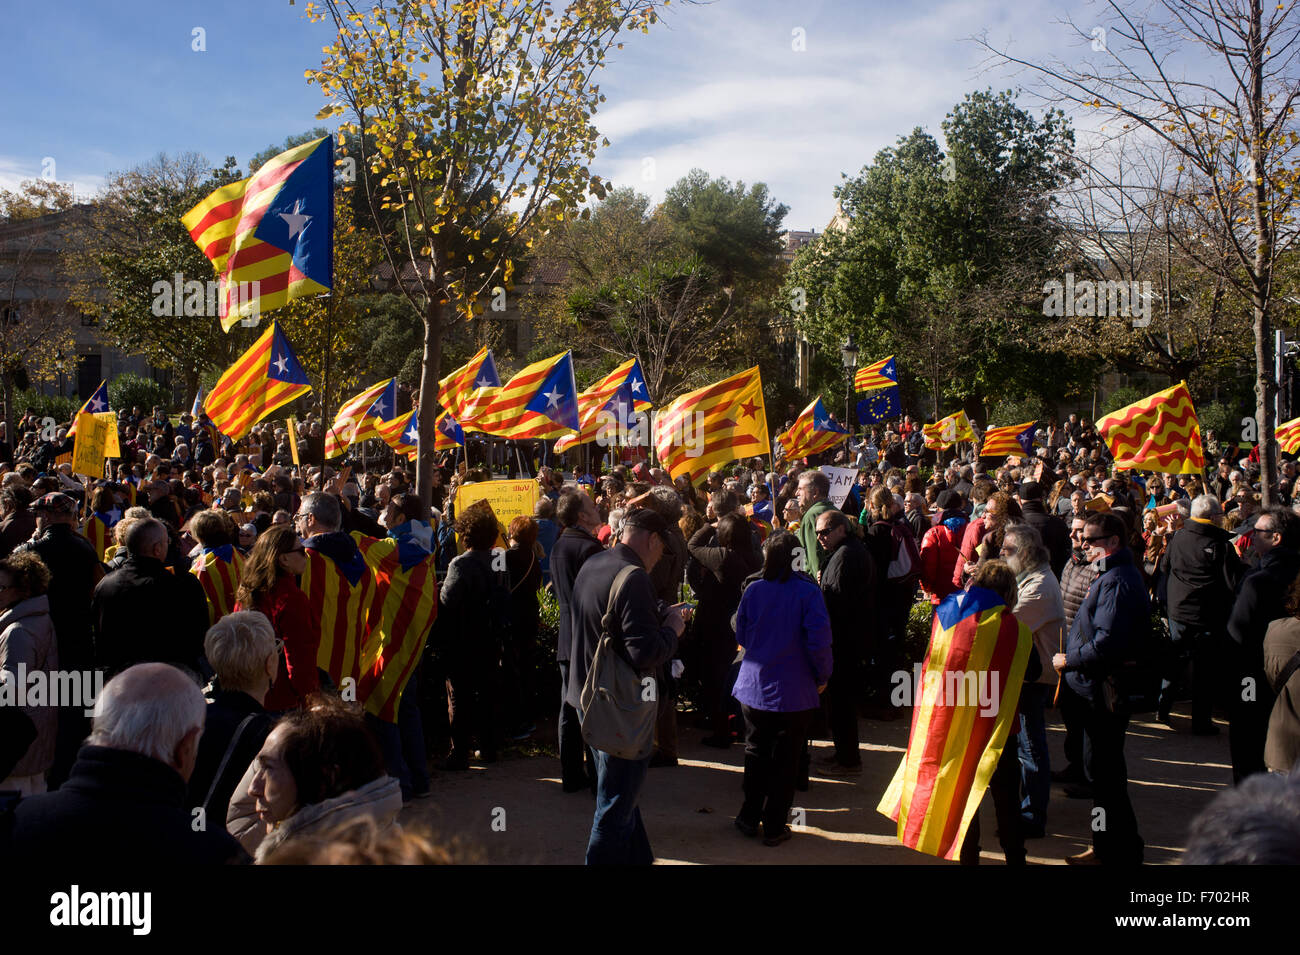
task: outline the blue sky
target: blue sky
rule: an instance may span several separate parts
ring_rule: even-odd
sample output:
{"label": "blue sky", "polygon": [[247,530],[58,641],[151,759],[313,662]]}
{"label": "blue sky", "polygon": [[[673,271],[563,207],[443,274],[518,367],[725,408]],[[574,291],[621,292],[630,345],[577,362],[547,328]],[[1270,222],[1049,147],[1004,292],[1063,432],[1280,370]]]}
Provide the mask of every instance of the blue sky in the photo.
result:
{"label": "blue sky", "polygon": [[[720,0],[704,6],[672,6],[668,20],[648,35],[631,37],[600,79],[608,100],[595,119],[613,145],[599,154],[594,171],[656,197],[692,167],[747,182],[766,181],[773,197],[790,206],[787,227],[822,229],[835,211],[832,191],[843,172],[854,174],[880,149],[919,125],[939,136],[942,117],[966,92],[986,87],[1015,88],[1020,80],[1002,70],[983,71],[981,50],[966,38],[983,32],[1025,55],[1069,58],[1080,46],[1057,20],[1070,11],[1083,23],[1096,9],[1067,0],[971,0],[917,5],[879,0]],[[0,59],[0,127],[10,132],[0,144],[0,187],[41,175],[45,158],[53,159],[55,179],[72,182],[79,193],[92,194],[109,172],[142,162],[161,152],[199,151],[215,164],[233,154],[244,169],[251,154],[315,125],[323,97],[302,76],[333,32],[302,17],[306,0],[230,0],[220,3],[185,0],[57,0],[29,4],[3,0],[7,55]],[[202,28],[205,51],[193,50],[195,28]],[[804,50],[795,50],[795,29],[802,29]]]}

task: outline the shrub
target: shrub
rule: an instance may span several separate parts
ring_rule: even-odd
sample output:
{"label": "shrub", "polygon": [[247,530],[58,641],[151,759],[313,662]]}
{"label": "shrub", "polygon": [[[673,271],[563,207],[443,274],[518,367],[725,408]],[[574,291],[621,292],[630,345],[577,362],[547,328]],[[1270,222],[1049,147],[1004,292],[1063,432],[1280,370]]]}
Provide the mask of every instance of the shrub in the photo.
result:
{"label": "shrub", "polygon": [[29,409],[41,417],[52,417],[61,425],[70,421],[82,402],[75,396],[71,397],[47,396],[33,390],[14,391],[14,414],[15,420]]}
{"label": "shrub", "polygon": [[146,415],[156,405],[170,410],[173,403],[170,390],[154,381],[132,373],[124,373],[111,380],[108,385],[110,408],[115,412],[125,408],[128,412],[135,406],[139,406]]}

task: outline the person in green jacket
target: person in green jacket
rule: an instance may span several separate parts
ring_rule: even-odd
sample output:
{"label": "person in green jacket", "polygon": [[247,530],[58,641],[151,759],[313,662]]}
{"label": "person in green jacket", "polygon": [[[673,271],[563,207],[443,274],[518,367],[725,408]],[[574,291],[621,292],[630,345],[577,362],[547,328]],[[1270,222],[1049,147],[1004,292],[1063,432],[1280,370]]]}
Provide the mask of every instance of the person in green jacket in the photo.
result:
{"label": "person in green jacket", "polygon": [[828,555],[821,547],[816,534],[817,519],[820,514],[835,509],[828,499],[830,483],[827,475],[819,471],[806,471],[799,476],[798,498],[802,511],[798,535],[807,566],[807,571],[814,579],[818,578],[821,568],[828,559]]}

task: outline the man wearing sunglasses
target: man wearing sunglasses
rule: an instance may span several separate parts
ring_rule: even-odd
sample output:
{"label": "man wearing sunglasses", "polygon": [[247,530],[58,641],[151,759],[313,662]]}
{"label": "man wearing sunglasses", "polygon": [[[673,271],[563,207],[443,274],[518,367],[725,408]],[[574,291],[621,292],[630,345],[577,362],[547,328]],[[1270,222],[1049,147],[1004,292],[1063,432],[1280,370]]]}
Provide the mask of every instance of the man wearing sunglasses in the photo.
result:
{"label": "man wearing sunglasses", "polygon": [[[1149,639],[1149,602],[1144,582],[1125,543],[1128,529],[1117,515],[1103,511],[1087,517],[1082,537],[1083,547],[1099,573],[1074,618],[1065,653],[1056,653],[1052,662],[1070,688],[1087,704],[1082,714],[1091,749],[1087,757],[1087,770],[1093,784],[1094,817],[1106,820],[1103,828],[1093,831],[1093,848],[1066,860],[1071,864],[1141,864],[1144,846],[1129,797],[1124,742],[1130,715],[1122,671],[1136,659]],[[1097,817],[1095,808],[1105,813]]]}

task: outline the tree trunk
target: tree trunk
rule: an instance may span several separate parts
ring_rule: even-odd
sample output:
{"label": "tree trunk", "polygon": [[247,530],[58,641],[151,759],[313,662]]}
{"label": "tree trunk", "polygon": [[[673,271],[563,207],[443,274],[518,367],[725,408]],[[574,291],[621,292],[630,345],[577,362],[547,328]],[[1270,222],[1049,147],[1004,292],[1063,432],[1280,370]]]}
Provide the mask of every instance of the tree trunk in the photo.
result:
{"label": "tree trunk", "polygon": [[0,375],[0,380],[3,384],[4,406],[5,438],[14,454],[15,460],[17,456],[18,437],[15,432],[16,420],[14,405],[14,392],[12,376],[6,372]]}
{"label": "tree trunk", "polygon": [[427,506],[432,504],[432,475],[436,467],[435,450],[436,437],[437,401],[439,383],[442,345],[441,341],[444,306],[440,305],[431,297],[425,308],[424,319],[424,343],[419,394],[419,448],[416,469],[416,486],[419,497]]}
{"label": "tree trunk", "polygon": [[1256,241],[1252,283],[1253,324],[1255,337],[1257,420],[1260,457],[1261,504],[1266,508],[1277,501],[1277,452],[1273,400],[1277,385],[1274,379],[1274,357],[1269,305],[1272,265],[1271,211],[1267,205],[1266,184],[1267,175],[1263,159],[1263,139],[1265,101],[1263,91],[1263,42],[1261,32],[1262,13],[1260,0],[1250,0],[1250,41],[1251,122],[1253,135],[1251,164],[1254,181],[1250,184]]}

